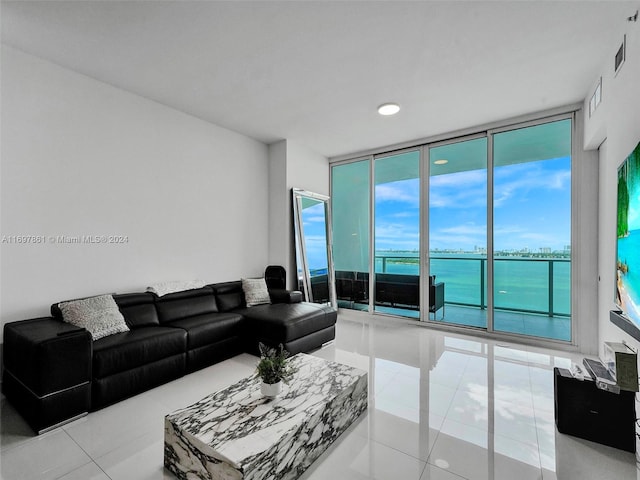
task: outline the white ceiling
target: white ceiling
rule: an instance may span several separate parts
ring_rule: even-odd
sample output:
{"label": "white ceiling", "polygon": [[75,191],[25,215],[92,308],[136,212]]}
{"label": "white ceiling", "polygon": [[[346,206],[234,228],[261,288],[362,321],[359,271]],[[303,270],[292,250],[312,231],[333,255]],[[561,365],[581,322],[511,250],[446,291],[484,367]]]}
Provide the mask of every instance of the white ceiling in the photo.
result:
{"label": "white ceiling", "polygon": [[[237,1],[1,1],[3,43],[267,143],[287,138],[329,157],[417,139],[519,115],[582,101],[613,57],[627,25],[626,17],[634,14],[640,2],[602,1],[440,1],[339,1],[257,2]],[[390,100],[401,104],[403,110],[395,117],[380,117],[375,107]]]}

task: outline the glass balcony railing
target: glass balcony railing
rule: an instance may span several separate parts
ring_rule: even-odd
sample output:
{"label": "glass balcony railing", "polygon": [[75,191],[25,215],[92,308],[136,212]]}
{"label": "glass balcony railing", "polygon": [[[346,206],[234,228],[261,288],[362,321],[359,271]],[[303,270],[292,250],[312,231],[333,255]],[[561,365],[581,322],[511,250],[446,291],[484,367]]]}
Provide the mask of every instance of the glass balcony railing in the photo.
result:
{"label": "glass balcony railing", "polygon": [[[571,313],[570,290],[570,259],[566,257],[545,258],[529,257],[496,257],[494,265],[494,307],[498,310],[569,317]],[[430,274],[436,276],[436,281],[445,283],[445,304],[475,307],[482,309],[487,309],[487,259],[478,255],[468,254],[442,256],[434,255],[430,256]],[[399,254],[395,253],[387,255],[378,253],[375,258],[375,271],[379,273],[418,277],[419,273],[419,259],[416,253]],[[407,289],[415,288],[415,281],[407,282]]]}

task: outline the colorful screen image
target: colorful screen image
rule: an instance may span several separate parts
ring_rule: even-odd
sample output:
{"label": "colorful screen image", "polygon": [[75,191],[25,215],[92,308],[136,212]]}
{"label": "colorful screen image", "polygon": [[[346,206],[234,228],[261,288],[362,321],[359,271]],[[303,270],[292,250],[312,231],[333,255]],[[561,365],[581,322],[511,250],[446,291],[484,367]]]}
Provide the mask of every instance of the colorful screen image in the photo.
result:
{"label": "colorful screen image", "polygon": [[623,312],[623,314],[637,326],[640,326],[640,142],[620,166],[618,170],[617,228],[616,294],[616,303]]}

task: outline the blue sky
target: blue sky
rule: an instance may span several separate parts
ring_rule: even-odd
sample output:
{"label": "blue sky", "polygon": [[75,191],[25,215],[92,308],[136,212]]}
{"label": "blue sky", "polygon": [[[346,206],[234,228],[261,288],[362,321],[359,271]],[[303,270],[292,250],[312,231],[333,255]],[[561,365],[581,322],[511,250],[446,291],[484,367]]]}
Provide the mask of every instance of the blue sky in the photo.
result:
{"label": "blue sky", "polygon": [[303,226],[305,238],[305,244],[310,270],[327,268],[328,264],[327,258],[324,204],[321,202],[316,205],[309,207],[303,209],[302,214]]}
{"label": "blue sky", "polygon": [[[561,250],[570,243],[570,157],[496,167],[494,177],[494,249],[499,250],[519,250],[525,248],[537,252],[541,248]],[[430,177],[430,248],[473,250],[475,246],[486,247],[486,170],[477,170]],[[419,246],[419,179],[414,179],[376,185],[376,250],[417,250]]]}

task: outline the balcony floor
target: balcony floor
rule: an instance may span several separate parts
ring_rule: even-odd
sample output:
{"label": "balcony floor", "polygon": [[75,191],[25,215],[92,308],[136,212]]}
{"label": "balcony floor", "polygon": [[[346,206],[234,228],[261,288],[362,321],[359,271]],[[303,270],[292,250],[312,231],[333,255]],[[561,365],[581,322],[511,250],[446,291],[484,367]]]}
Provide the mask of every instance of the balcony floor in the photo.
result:
{"label": "balcony floor", "polygon": [[[496,310],[494,317],[494,330],[499,331],[556,340],[571,341],[571,317],[559,316],[551,316],[521,312],[517,312]],[[447,304],[444,309],[444,319],[442,310],[438,311],[436,315],[437,322],[482,328],[486,328],[486,321],[487,311],[474,307],[461,306]],[[410,309],[376,306],[376,312],[418,319],[420,315],[419,311]],[[361,304],[355,304],[352,309],[367,310],[367,305]],[[433,314],[429,314],[429,319],[433,321]]]}

